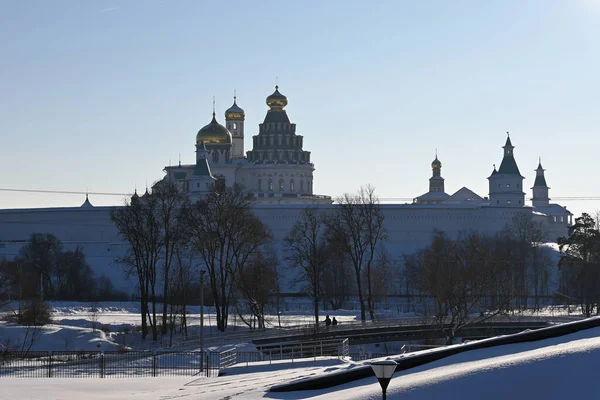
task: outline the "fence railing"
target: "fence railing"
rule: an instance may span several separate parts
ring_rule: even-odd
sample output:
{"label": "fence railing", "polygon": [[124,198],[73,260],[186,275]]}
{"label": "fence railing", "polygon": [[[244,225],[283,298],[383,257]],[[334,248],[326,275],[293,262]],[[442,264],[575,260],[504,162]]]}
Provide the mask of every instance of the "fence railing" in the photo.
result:
{"label": "fence railing", "polygon": [[5,351],[0,354],[0,377],[20,377],[33,378],[50,377],[96,377],[100,378],[119,377],[193,376],[215,376],[219,373],[218,353],[188,352],[140,352],[132,351],[128,352],[70,351],[39,351],[33,352]]}
{"label": "fence railing", "polygon": [[126,377],[201,376],[214,377],[223,373],[227,368],[244,363],[248,366],[259,363],[291,362],[321,358],[342,358],[350,356],[348,339],[335,341],[305,342],[279,348],[250,352],[240,352],[233,349],[221,352],[143,351],[113,352],[87,351],[31,351],[27,352],[7,350],[0,352],[0,377],[47,378],[57,377],[64,378],[111,378]]}
{"label": "fence railing", "polygon": [[[251,330],[240,333],[234,332],[224,332],[212,333],[204,337],[204,346],[213,346],[275,338],[280,338],[294,336],[311,336],[317,332],[314,324],[289,325],[279,328],[259,329]],[[360,331],[368,329],[419,326],[440,323],[432,317],[407,317],[394,319],[383,319],[371,321],[346,321],[335,326],[319,326],[319,333],[326,332],[332,334],[339,332],[343,334],[350,331]],[[516,315],[497,315],[485,321],[487,323],[517,322],[532,323],[543,321],[550,322],[566,322],[565,316],[541,316],[521,314]],[[189,336],[188,338],[174,343],[173,348],[186,348],[200,345],[199,336]]]}

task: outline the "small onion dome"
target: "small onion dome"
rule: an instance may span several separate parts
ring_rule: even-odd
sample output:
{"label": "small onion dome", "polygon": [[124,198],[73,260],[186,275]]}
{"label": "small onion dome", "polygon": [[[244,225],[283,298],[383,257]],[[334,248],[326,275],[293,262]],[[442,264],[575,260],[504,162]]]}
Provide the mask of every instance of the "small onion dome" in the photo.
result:
{"label": "small onion dome", "polygon": [[234,95],[234,102],[232,106],[230,108],[226,110],[225,114],[225,118],[228,120],[244,120],[245,118],[245,114],[244,110],[239,107],[236,102],[236,98]]}
{"label": "small onion dome", "polygon": [[282,111],[288,103],[287,97],[281,94],[278,90],[278,85],[274,88],[276,89],[274,93],[267,97],[266,102],[266,104],[270,107],[271,111]]}
{"label": "small onion dome", "polygon": [[215,113],[213,111],[213,117],[211,122],[207,125],[200,129],[196,137],[196,144],[200,144],[202,142],[208,145],[232,145],[232,136],[230,132],[223,126],[217,122],[215,117]]}
{"label": "small onion dome", "polygon": [[133,202],[139,200],[139,197],[137,193],[137,189],[135,189],[134,193],[131,198],[132,203]]}
{"label": "small onion dome", "polygon": [[442,167],[442,163],[438,160],[437,155],[435,159],[431,164],[431,167],[435,169],[440,169]]}

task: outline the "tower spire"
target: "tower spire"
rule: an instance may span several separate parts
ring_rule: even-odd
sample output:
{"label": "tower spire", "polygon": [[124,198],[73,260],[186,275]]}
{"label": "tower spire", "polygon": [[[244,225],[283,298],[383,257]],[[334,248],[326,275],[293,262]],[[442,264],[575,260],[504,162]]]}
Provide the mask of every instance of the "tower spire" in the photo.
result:
{"label": "tower spire", "polygon": [[214,119],[216,114],[215,109],[216,109],[215,104],[216,100],[215,102],[215,96],[213,95],[212,113]]}

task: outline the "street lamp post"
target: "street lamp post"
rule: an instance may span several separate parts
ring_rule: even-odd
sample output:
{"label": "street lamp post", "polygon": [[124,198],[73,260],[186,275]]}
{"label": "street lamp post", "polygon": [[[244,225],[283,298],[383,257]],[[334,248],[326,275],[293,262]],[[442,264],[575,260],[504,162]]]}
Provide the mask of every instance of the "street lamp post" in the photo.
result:
{"label": "street lamp post", "polygon": [[371,363],[371,366],[381,386],[382,390],[382,399],[386,400],[386,391],[390,381],[394,373],[397,366],[396,362],[392,360],[385,360]]}
{"label": "street lamp post", "polygon": [[205,358],[204,349],[204,334],[203,329],[204,323],[203,318],[204,320],[204,309],[203,311],[204,303],[204,276],[205,270],[201,270],[200,273],[200,341],[201,363],[201,370],[204,371],[204,356]]}

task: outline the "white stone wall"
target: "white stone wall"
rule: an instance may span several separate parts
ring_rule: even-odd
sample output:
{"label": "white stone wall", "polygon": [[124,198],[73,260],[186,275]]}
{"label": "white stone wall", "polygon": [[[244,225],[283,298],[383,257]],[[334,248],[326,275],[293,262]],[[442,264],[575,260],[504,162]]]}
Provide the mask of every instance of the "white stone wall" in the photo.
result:
{"label": "white stone wall", "polygon": [[[33,233],[53,233],[69,250],[81,245],[85,253],[89,264],[99,274],[105,274],[110,277],[117,288],[133,291],[135,282],[124,280],[122,267],[115,263],[117,257],[123,254],[125,247],[110,219],[110,207],[97,207],[92,209],[70,208],[23,210],[0,210],[0,242],[5,246],[0,248],[0,254],[12,259]],[[393,259],[400,259],[403,254],[407,254],[426,246],[430,241],[435,230],[442,230],[453,236],[462,231],[477,231],[489,234],[502,230],[518,213],[532,213],[532,208],[467,206],[459,205],[446,206],[385,204],[381,206],[385,216],[385,225],[388,236],[385,246]],[[290,230],[306,206],[301,204],[282,205],[258,204],[253,207],[256,214],[272,231],[276,240],[275,247],[283,264],[284,256],[282,245],[283,239]],[[550,233],[548,239],[552,241],[567,234],[566,224],[552,223],[549,217],[538,216],[544,223]],[[295,271],[282,264],[281,273],[285,281],[282,289],[286,291],[298,290],[290,285]],[[336,205],[319,205],[318,209],[325,214],[335,209]]]}

